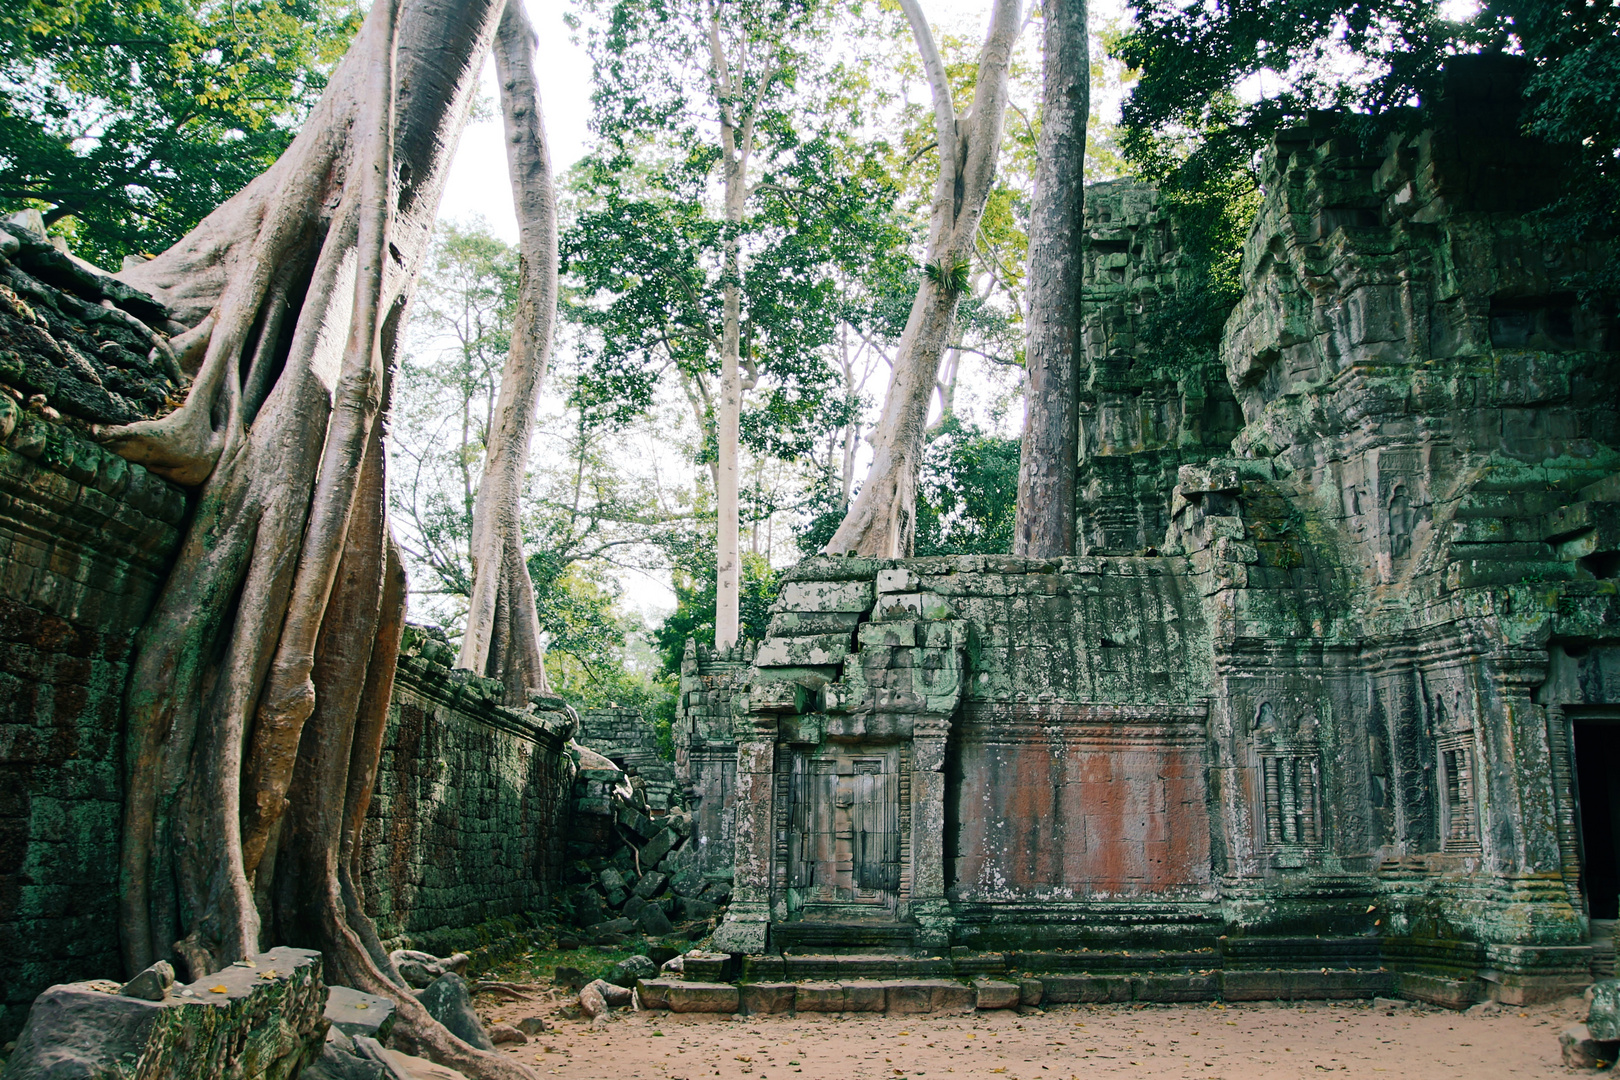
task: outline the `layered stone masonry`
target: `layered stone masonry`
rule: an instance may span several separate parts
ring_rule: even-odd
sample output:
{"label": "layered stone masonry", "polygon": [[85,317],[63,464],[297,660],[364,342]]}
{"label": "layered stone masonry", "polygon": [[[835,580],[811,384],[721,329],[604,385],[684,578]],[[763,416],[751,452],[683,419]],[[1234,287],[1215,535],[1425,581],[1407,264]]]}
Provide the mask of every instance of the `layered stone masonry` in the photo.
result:
{"label": "layered stone masonry", "polygon": [[563,867],[574,773],[567,746],[578,724],[561,699],[537,698],[529,712],[507,708],[502,684],[449,666],[454,654],[443,640],[425,629],[409,628],[402,651],[375,790],[363,835],[362,875],[367,907],[384,939],[443,955],[468,945],[466,930],[484,923],[541,910],[554,893]]}
{"label": "layered stone masonry", "polygon": [[[792,572],[749,675],[725,674],[733,738],[736,901],[715,943],[734,952],[1078,946],[1087,966],[1153,943],[1209,955],[1203,994],[1362,995],[1389,990],[1444,1004],[1549,1000],[1589,980],[1589,905],[1604,901],[1599,832],[1581,835],[1608,811],[1575,799],[1614,768],[1577,744],[1620,716],[1620,354],[1610,310],[1580,304],[1561,279],[1614,254],[1596,245],[1561,250],[1536,237],[1528,214],[1553,193],[1557,158],[1516,133],[1523,67],[1509,57],[1454,63],[1443,94],[1372,155],[1326,114],[1279,136],[1266,162],[1265,198],[1243,257],[1244,296],[1227,324],[1220,360],[1244,425],[1223,452],[1211,441],[1175,466],[1175,485],[1135,484],[1142,506],[1159,500],[1158,558],[808,560]],[[1124,260],[1088,262],[1088,289],[1103,269],[1150,283],[1169,258],[1146,200],[1096,200],[1137,206]],[[723,717],[696,713],[690,696],[683,724],[718,734]],[[1081,516],[1114,512],[1102,490],[1088,492]]]}
{"label": "layered stone masonry", "polygon": [[1139,554],[1160,544],[1168,524],[1169,497],[1181,465],[1195,464],[1225,453],[1243,421],[1215,345],[1164,337],[1179,330],[1180,313],[1197,298],[1202,270],[1183,250],[1182,223],[1150,185],[1124,180],[1093,184],[1086,189],[1081,309],[1082,387],[1078,402],[1081,443],[1076,505],[1078,550],[1083,554]]}
{"label": "layered stone masonry", "polygon": [[122,708],[134,635],[150,609],[181,534],[187,505],[180,492],[152,474],[88,442],[69,427],[24,410],[0,387],[0,790],[0,943],[5,959],[0,998],[0,1036],[15,1035],[34,996],[49,984],[120,971],[116,925],[118,833],[123,801]]}
{"label": "layered stone masonry", "polygon": [[643,788],[648,806],[657,812],[681,808],[682,802],[675,767],[661,755],[656,731],[637,709],[626,708],[584,709],[580,714],[581,729],[578,741],[606,757],[626,772],[632,785]]}

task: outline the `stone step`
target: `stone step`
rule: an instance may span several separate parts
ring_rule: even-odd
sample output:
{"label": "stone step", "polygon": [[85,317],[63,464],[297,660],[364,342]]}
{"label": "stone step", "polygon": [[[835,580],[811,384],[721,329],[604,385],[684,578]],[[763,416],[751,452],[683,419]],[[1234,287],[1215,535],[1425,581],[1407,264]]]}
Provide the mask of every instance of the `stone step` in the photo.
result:
{"label": "stone step", "polygon": [[1019,983],[982,979],[968,983],[947,979],[857,979],[842,981],[818,980],[799,982],[750,982],[739,985],[669,979],[639,980],[638,987],[643,1008],[683,1013],[733,1013],[756,1014],[800,1012],[840,1013],[862,1012],[895,1014],[966,1013],[981,1009],[1015,1008],[1021,1003]]}
{"label": "stone step", "polygon": [[644,1008],[682,1012],[764,1013],[819,1012],[945,1013],[1039,1005],[1152,1003],[1161,1004],[1211,1001],[1314,1000],[1362,999],[1394,994],[1407,988],[1397,975],[1386,970],[1321,968],[1288,970],[1209,970],[1180,973],[1109,973],[1047,974],[1037,978],[873,978],[747,979],[738,984],[680,979],[644,980],[638,983]]}

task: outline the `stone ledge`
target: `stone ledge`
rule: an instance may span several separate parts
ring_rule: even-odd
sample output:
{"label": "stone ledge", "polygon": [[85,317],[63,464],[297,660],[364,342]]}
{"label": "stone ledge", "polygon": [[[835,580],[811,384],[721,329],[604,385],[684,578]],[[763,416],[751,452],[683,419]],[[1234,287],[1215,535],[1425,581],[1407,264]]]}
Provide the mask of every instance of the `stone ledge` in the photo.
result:
{"label": "stone ledge", "polygon": [[6,1070],[7,1080],[97,1080],[110,1076],[149,1080],[185,1077],[191,1080],[289,1080],[320,1054],[329,1022],[323,1014],[328,1000],[319,952],[281,947],[255,957],[252,966],[232,966],[189,985],[175,986],[161,1002],[119,995],[116,984],[103,981],[54,985],[37,998]]}

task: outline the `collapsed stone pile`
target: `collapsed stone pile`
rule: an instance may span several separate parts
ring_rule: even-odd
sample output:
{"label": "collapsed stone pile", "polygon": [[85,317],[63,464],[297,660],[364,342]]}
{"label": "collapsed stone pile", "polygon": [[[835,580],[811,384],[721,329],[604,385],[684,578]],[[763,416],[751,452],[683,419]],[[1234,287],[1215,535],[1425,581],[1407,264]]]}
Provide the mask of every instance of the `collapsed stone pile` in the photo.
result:
{"label": "collapsed stone pile", "polygon": [[576,746],[573,830],[567,853],[572,861],[564,867],[564,891],[558,902],[561,918],[583,930],[586,942],[601,945],[620,944],[637,932],[659,937],[678,934],[694,940],[709,935],[731,896],[730,877],[703,873],[699,867],[691,817],[684,809],[661,810],[650,805],[647,785],[636,785],[623,769],[593,750]]}

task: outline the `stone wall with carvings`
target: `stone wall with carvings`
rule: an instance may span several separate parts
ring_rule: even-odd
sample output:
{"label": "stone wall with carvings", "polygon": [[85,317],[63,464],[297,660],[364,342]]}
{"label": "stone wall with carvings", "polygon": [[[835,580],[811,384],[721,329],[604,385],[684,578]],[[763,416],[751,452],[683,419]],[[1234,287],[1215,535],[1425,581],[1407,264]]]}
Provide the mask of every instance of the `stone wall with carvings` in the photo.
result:
{"label": "stone wall with carvings", "polygon": [[[1620,798],[1611,728],[1620,722],[1620,349],[1612,302],[1584,301],[1562,281],[1615,252],[1547,244],[1533,217],[1556,191],[1557,156],[1516,133],[1523,67],[1500,57],[1455,62],[1436,101],[1393,118],[1394,136],[1372,151],[1325,113],[1278,135],[1263,164],[1263,201],[1242,257],[1242,294],[1215,358],[1149,338],[1152,308],[1176,285],[1175,224],[1140,186],[1104,185],[1088,210],[1086,486],[1079,509],[1084,556],[1046,562],[998,557],[888,561],[810,558],[787,574],[775,617],[745,679],[731,681],[735,902],[716,940],[735,949],[1084,947],[1095,963],[1154,964],[1139,953],[1107,960],[1096,950],[1185,949],[1166,963],[1259,971],[1293,996],[1400,993],[1445,1004],[1551,999],[1585,983],[1594,967],[1588,926],[1620,893],[1620,844],[1606,826]],[[1233,411],[1192,409],[1194,383]]]}

